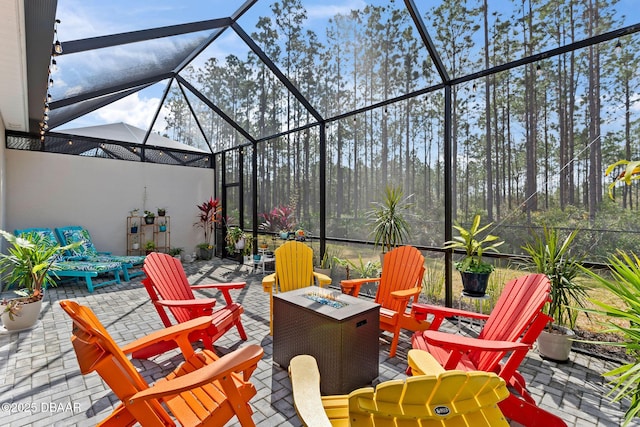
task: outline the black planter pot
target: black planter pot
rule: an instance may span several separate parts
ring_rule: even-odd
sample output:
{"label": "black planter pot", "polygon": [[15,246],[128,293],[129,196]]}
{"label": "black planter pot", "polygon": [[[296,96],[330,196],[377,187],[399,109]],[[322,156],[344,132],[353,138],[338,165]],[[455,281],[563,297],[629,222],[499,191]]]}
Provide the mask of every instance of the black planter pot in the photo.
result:
{"label": "black planter pot", "polygon": [[146,216],[145,218],[144,216],[145,224],[154,224],[155,220],[155,215],[154,217]]}
{"label": "black planter pot", "polygon": [[200,247],[199,249],[198,247],[198,258],[201,260],[211,260],[211,259],[213,255],[213,248]]}
{"label": "black planter pot", "polygon": [[463,286],[463,293],[470,296],[483,296],[485,295],[489,277],[491,273],[482,273],[464,272],[460,272],[462,280]]}

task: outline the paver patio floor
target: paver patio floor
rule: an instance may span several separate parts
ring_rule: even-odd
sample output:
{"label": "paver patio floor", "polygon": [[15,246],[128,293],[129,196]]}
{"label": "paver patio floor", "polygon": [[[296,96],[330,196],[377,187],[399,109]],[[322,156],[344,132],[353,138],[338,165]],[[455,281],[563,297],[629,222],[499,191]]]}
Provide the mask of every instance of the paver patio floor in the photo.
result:
{"label": "paver patio floor", "polygon": [[[72,299],[92,308],[118,344],[123,344],[163,327],[138,277],[130,282],[101,288],[90,294],[83,284],[68,283],[47,291],[40,320],[34,328],[25,332],[0,334],[0,424],[4,426],[93,426],[107,416],[118,402],[96,373],[81,376],[70,340],[71,322],[57,302],[64,299]],[[272,363],[272,341],[269,335],[269,301],[261,286],[262,275],[245,266],[217,260],[201,261],[184,265],[192,283],[246,280],[248,285],[242,292],[234,291],[233,298],[244,306],[243,324],[249,338],[247,342],[261,344],[266,354],[251,378],[259,392],[251,402],[254,412],[254,421],[260,426],[300,426],[293,405],[287,371]],[[610,388],[601,374],[617,364],[573,351],[569,363],[559,364],[541,359],[534,350],[530,352],[520,371],[525,377],[531,393],[542,407],[562,417],[569,426],[620,426],[624,411],[620,403],[612,403],[606,395]],[[383,335],[380,341],[380,374],[378,381],[405,377],[406,355],[409,348],[410,334],[401,336],[397,357],[388,359],[389,336]],[[181,359],[174,351],[150,360],[134,362],[151,381],[159,377]],[[232,330],[215,343],[218,353],[224,354],[243,345],[236,331]],[[222,297],[214,291],[204,291],[203,295],[218,298],[223,305]],[[453,329],[457,324],[444,325]]]}

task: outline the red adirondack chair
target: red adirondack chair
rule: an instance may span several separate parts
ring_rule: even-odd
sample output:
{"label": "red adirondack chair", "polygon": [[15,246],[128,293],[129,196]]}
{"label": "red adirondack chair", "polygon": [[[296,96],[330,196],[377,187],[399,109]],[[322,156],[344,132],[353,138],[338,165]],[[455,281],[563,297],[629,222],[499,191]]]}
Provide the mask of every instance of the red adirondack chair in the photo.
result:
{"label": "red adirondack chair", "polygon": [[381,277],[377,278],[365,278],[340,281],[342,292],[354,296],[358,296],[360,288],[364,283],[380,282],[376,293],[375,302],[380,304],[380,329],[393,333],[390,349],[389,357],[395,356],[401,329],[416,331],[430,329],[430,322],[426,322],[424,317],[417,319],[412,311],[406,312],[408,304],[412,300],[417,301],[422,288],[422,281],[425,271],[423,255],[413,246],[402,246],[387,252],[384,257],[384,264]]}
{"label": "red adirondack chair", "polygon": [[[431,330],[416,332],[412,338],[412,347],[428,351],[447,370],[477,370],[496,373],[506,381],[512,388],[511,396],[498,404],[506,417],[523,425],[532,427],[537,426],[543,427],[567,426],[562,419],[538,407],[535,401],[526,390],[525,378],[516,370],[539,335],[551,318],[542,312],[543,307],[550,299],[550,281],[544,274],[530,274],[512,280],[507,283],[490,315],[486,315],[443,307],[420,304],[414,304],[413,309],[423,315],[430,314],[435,316],[434,324],[439,325],[444,317],[458,316],[486,320],[478,338],[474,338]],[[408,373],[421,374],[419,366],[409,366]]]}
{"label": "red adirondack chair", "polygon": [[[213,320],[210,327],[205,330],[195,331],[189,336],[192,341],[202,340],[204,347],[213,350],[213,343],[228,331],[235,326],[242,340],[246,341],[247,337],[241,322],[241,315],[244,310],[240,304],[233,302],[229,290],[245,288],[246,282],[220,284],[222,283],[190,285],[180,261],[175,258],[163,253],[152,253],[146,257],[143,268],[147,277],[142,281],[165,327],[173,325],[166,311],[167,308],[179,324],[201,316],[211,316]],[[216,289],[222,292],[226,305],[221,308],[213,310],[216,298],[194,298],[193,289]],[[167,351],[175,347],[174,342],[164,342],[133,353],[134,358],[147,358]]]}

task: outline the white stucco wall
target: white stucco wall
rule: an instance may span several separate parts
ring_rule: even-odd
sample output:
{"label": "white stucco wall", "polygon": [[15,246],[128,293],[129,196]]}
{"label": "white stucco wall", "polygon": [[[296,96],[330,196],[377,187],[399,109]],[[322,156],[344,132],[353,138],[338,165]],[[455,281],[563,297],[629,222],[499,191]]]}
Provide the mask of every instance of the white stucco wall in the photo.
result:
{"label": "white stucco wall", "polygon": [[[0,167],[0,171],[6,170],[5,230],[35,227],[56,227],[70,225],[81,225],[88,229],[98,250],[126,254],[126,218],[132,209],[139,208],[141,212],[145,209],[155,212],[157,207],[166,207],[167,215],[171,217],[171,247],[182,247],[191,253],[202,239],[201,230],[192,226],[197,219],[197,205],[210,198],[213,193],[214,170],[172,166],[17,150],[5,150],[6,168]],[[145,187],[147,197],[144,201]]]}
{"label": "white stucco wall", "polygon": [[[6,168],[5,156],[6,148],[6,140],[4,123],[0,114],[0,229],[4,229],[5,225],[6,188],[6,176],[5,172]],[[0,249],[5,246],[0,245]]]}

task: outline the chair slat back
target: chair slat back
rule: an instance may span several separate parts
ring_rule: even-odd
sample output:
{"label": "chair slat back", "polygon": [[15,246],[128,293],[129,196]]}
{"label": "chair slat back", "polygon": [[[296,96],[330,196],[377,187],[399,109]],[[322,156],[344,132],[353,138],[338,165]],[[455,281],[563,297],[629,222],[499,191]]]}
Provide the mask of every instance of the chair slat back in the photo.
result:
{"label": "chair slat back", "polygon": [[381,278],[376,295],[375,302],[381,305],[382,308],[397,311],[404,308],[396,299],[392,298],[391,293],[395,291],[410,289],[416,287],[421,288],[425,269],[424,264],[424,257],[417,248],[410,246],[403,246],[393,249],[385,254]]}
{"label": "chair slat back", "polygon": [[508,426],[506,420],[496,405],[500,401],[508,397],[509,393],[504,381],[493,373],[479,372],[448,371],[437,375],[422,375],[408,378],[404,380],[393,380],[380,383],[375,390],[371,388],[360,389],[349,394],[349,408],[351,425],[392,425],[415,426],[435,425],[444,426],[470,425],[477,426]]}
{"label": "chair slat back", "polygon": [[[526,334],[528,342],[521,341],[524,332],[535,323],[537,318],[542,315],[542,307],[549,301],[550,291],[550,283],[548,277],[543,274],[529,274],[512,280],[507,283],[482,330],[479,335],[480,339],[515,342],[530,344],[537,338],[537,334]],[[494,352],[471,352],[470,357],[478,370],[489,371],[494,371],[506,353]]]}
{"label": "chair slat back", "polygon": [[[143,269],[148,278],[152,281],[154,287],[161,299],[168,300],[191,300],[195,298],[181,263],[179,260],[167,254],[154,252],[147,256],[144,263]],[[180,324],[191,319],[192,317],[188,309],[177,307],[171,307],[170,311]]]}
{"label": "chair slat back", "polygon": [[275,258],[276,292],[285,292],[313,285],[313,250],[302,242],[294,241],[288,241],[275,250]]}
{"label": "chair slat back", "polygon": [[[59,303],[66,313],[73,319],[72,342],[81,371],[83,375],[96,371],[122,402],[127,402],[129,397],[138,392],[147,389],[148,385],[119,347],[116,344],[90,308],[69,300],[64,300]],[[144,405],[137,405],[136,411],[138,416],[142,415],[145,419],[155,421],[148,425],[165,423],[170,426],[173,422],[170,416],[157,400],[150,400]]]}

